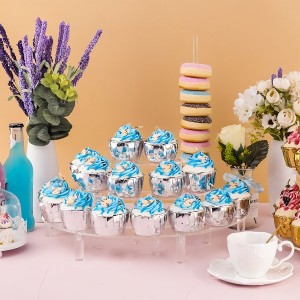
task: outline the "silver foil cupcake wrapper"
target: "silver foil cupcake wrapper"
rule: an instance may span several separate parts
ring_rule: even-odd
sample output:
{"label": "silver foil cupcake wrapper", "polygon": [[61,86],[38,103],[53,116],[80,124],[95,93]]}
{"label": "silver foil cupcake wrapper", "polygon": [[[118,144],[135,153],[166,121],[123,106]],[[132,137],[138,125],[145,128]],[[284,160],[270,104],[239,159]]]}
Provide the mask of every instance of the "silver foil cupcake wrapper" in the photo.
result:
{"label": "silver foil cupcake wrapper", "polygon": [[129,216],[129,212],[127,209],[126,212],[112,216],[103,216],[96,213],[91,213],[91,221],[92,227],[94,231],[97,235],[106,236],[113,236],[123,234],[125,230],[127,221]]}
{"label": "silver foil cupcake wrapper", "polygon": [[144,177],[143,173],[137,177],[127,178],[123,179],[115,178],[111,176],[108,179],[108,188],[111,193],[120,197],[131,198],[139,196],[142,190],[144,178]]}
{"label": "silver foil cupcake wrapper", "polygon": [[251,195],[250,197],[246,197],[242,199],[234,199],[233,202],[235,206],[235,211],[234,218],[239,219],[237,220],[242,219],[247,216],[250,208],[251,202]]}
{"label": "silver foil cupcake wrapper", "polygon": [[181,195],[184,184],[184,179],[183,175],[181,175],[177,177],[173,177],[165,178],[154,176],[151,174],[149,174],[150,184],[151,190],[153,194],[153,195],[161,197],[172,197],[179,196]]}
{"label": "silver foil cupcake wrapper", "polygon": [[81,189],[90,192],[94,192],[103,191],[107,189],[107,183],[108,177],[110,174],[110,172],[105,172],[105,171],[94,174],[86,172],[82,172],[78,170],[78,166],[77,168],[73,166],[74,167],[70,167],[74,181],[76,181]]}
{"label": "silver foil cupcake wrapper", "polygon": [[50,203],[46,203],[40,202],[39,207],[40,205],[41,215],[45,222],[54,223],[61,223],[62,221],[60,209],[60,203],[54,203],[56,204]]}
{"label": "silver foil cupcake wrapper", "polygon": [[196,173],[184,172],[185,182],[185,188],[188,192],[193,193],[201,193],[209,191],[212,189],[215,183],[216,174],[216,170],[208,173]]}
{"label": "silver foil cupcake wrapper", "polygon": [[144,151],[147,158],[150,162],[153,162],[158,163],[164,160],[170,160],[168,159],[174,160],[178,151],[178,143],[179,142],[175,141],[173,143],[163,144],[156,144],[149,142],[144,142]]}
{"label": "silver foil cupcake wrapper", "polygon": [[155,236],[160,234],[164,232],[167,219],[167,213],[164,209],[164,212],[150,216],[146,216],[136,215],[132,213],[131,212],[130,218],[133,229],[136,234],[142,236]]}
{"label": "silver foil cupcake wrapper", "polygon": [[113,158],[117,160],[127,160],[135,162],[139,159],[142,153],[144,144],[143,140],[133,141],[116,141],[111,139],[110,141],[109,139],[109,146],[110,152]]}
{"label": "silver foil cupcake wrapper", "polygon": [[85,209],[87,210],[61,210],[61,215],[63,223],[66,229],[73,231],[81,231],[86,230],[90,228],[90,209]]}
{"label": "silver foil cupcake wrapper", "polygon": [[205,216],[205,222],[207,225],[214,226],[229,226],[233,221],[236,209],[235,210],[235,206],[232,202],[232,204],[216,206],[209,206],[209,205],[202,207],[204,208]]}
{"label": "silver foil cupcake wrapper", "polygon": [[198,211],[188,211],[176,212],[169,209],[168,213],[169,221],[170,224],[173,230],[177,232],[193,232],[198,231],[202,229],[204,225],[205,217],[204,210],[202,209]]}

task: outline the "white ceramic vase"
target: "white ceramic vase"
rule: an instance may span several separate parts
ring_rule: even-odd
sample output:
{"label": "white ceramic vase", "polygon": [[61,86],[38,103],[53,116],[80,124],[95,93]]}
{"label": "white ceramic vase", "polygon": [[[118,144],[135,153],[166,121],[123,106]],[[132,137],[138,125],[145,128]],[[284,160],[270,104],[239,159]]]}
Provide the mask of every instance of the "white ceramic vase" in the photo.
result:
{"label": "white ceramic vase", "polygon": [[287,183],[290,178],[292,183],[296,181],[295,171],[293,169],[286,166],[281,148],[284,143],[283,141],[272,140],[270,144],[268,156],[268,189],[269,201],[272,206],[279,197],[282,190]]}
{"label": "white ceramic vase", "polygon": [[37,146],[33,145],[28,142],[27,153],[27,158],[31,161],[33,168],[33,211],[35,222],[42,222],[41,214],[39,204],[38,193],[41,189],[42,185],[51,180],[56,176],[58,176],[59,171],[55,145],[54,141],[51,140],[49,144],[45,146]]}

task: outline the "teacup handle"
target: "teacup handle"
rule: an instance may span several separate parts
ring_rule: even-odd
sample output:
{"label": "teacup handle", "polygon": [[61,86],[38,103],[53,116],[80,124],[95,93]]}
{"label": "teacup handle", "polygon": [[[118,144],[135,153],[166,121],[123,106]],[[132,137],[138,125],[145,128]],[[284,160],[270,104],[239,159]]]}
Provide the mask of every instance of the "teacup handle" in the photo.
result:
{"label": "teacup handle", "polygon": [[283,241],[277,245],[277,250],[282,251],[282,246],[284,246],[285,245],[290,247],[291,249],[290,253],[285,257],[280,260],[276,265],[273,265],[269,268],[275,268],[282,264],[283,262],[288,260],[289,259],[293,256],[294,252],[295,249],[293,244],[291,243],[293,242],[287,241]]}

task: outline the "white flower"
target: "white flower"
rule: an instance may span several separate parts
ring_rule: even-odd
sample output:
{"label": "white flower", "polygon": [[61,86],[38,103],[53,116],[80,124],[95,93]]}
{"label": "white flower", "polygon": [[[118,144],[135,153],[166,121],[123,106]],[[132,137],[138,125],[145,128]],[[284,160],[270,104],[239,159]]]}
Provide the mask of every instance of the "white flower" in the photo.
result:
{"label": "white flower", "polygon": [[280,126],[284,128],[290,127],[290,126],[294,125],[296,121],[296,117],[295,113],[292,109],[288,108],[280,111],[277,116],[277,120]]}
{"label": "white flower", "polygon": [[264,81],[262,80],[257,83],[257,88],[258,92],[263,93],[266,91],[271,89],[272,87],[272,85],[271,80],[268,80]]}
{"label": "white flower", "polygon": [[231,125],[223,127],[218,135],[219,138],[222,143],[226,145],[228,143],[232,144],[233,148],[237,151],[240,147],[240,146],[244,147],[245,143],[246,134],[246,130],[245,127],[241,126],[241,124],[237,124],[239,125]]}
{"label": "white flower", "polygon": [[262,105],[263,101],[263,97],[259,94],[255,86],[250,88],[245,90],[243,94],[239,92],[239,98],[235,100],[234,105],[234,114],[238,116],[240,121],[243,122],[247,122],[251,116],[255,113],[260,105]]}
{"label": "white flower", "polygon": [[290,88],[291,100],[294,101],[295,101],[300,98],[300,72],[294,71],[289,73],[288,73],[286,77],[290,82],[291,83]]}
{"label": "white flower", "polygon": [[266,94],[266,98],[268,102],[275,105],[279,105],[281,101],[281,99],[280,94],[275,90],[277,89],[273,88]]}
{"label": "white flower", "polygon": [[262,118],[262,125],[264,129],[271,128],[276,128],[278,124],[276,118],[276,116],[272,116],[271,114],[264,114]]}
{"label": "white flower", "polygon": [[275,78],[273,81],[273,86],[279,90],[282,91],[287,91],[289,88],[291,84],[289,80],[286,78]]}
{"label": "white flower", "polygon": [[297,100],[293,102],[293,108],[294,112],[298,115],[300,115],[300,98],[298,99]]}

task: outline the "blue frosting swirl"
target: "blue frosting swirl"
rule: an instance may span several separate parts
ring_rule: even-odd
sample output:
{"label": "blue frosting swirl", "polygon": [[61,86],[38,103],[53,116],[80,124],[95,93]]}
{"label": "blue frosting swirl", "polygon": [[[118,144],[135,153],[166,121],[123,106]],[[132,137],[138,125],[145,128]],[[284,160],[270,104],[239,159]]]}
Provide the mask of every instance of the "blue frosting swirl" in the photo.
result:
{"label": "blue frosting swirl", "polygon": [[148,137],[147,141],[156,144],[167,144],[174,140],[174,136],[172,132],[166,130],[162,130],[158,128],[156,131],[152,132],[151,136],[149,137]]}
{"label": "blue frosting swirl", "polygon": [[125,205],[122,199],[113,195],[109,193],[107,196],[105,196],[99,197],[97,202],[93,210],[99,212],[101,215],[106,214],[110,214],[115,215],[119,213],[123,213],[126,211],[125,206]]}
{"label": "blue frosting swirl", "polygon": [[249,193],[250,191],[250,189],[248,185],[243,181],[239,179],[233,179],[232,181],[228,182],[224,185],[223,189],[231,194],[238,194]]}
{"label": "blue frosting swirl", "polygon": [[231,204],[232,202],[232,200],[228,192],[221,189],[215,189],[207,194],[205,197],[205,201],[212,204],[216,206],[221,205],[227,204]]}
{"label": "blue frosting swirl", "polygon": [[186,164],[191,166],[194,167],[210,168],[214,168],[214,163],[209,156],[206,155],[201,151],[194,154],[187,160]]}
{"label": "blue frosting swirl", "polygon": [[64,202],[67,206],[73,206],[75,210],[80,210],[80,209],[84,210],[84,209],[92,206],[92,200],[93,202],[92,195],[89,193],[84,191],[78,190],[72,190],[67,197]]}
{"label": "blue frosting swirl", "polygon": [[176,175],[181,174],[181,170],[180,166],[176,163],[174,161],[170,160],[171,161],[162,161],[157,167],[154,172],[155,173],[159,173],[157,174],[168,176],[172,176]]}
{"label": "blue frosting swirl", "polygon": [[76,155],[75,159],[77,159],[80,161],[80,165],[83,165],[86,170],[96,170],[101,171],[101,170],[105,171],[107,170],[109,166],[109,162],[105,157],[101,156],[98,152],[87,147],[78,154]]}
{"label": "blue frosting swirl", "polygon": [[140,170],[138,166],[135,164],[129,161],[121,161],[120,163],[115,165],[114,169],[113,169],[111,174],[120,178],[127,177],[129,177],[130,178],[140,174]]}
{"label": "blue frosting swirl", "polygon": [[41,191],[42,194],[47,197],[54,198],[59,198],[68,196],[71,190],[70,189],[67,182],[64,180],[57,177],[54,178],[54,179],[48,182],[42,186]]}
{"label": "blue frosting swirl", "polygon": [[201,206],[201,203],[199,199],[195,196],[188,193],[185,193],[175,200],[174,204],[175,206],[184,210],[199,210]]}
{"label": "blue frosting swirl", "polygon": [[141,136],[140,132],[136,129],[131,127],[131,126],[132,125],[128,124],[120,127],[116,133],[115,132],[114,138],[118,139],[120,141],[132,141],[141,140]]}
{"label": "blue frosting swirl", "polygon": [[143,213],[143,212],[147,212],[151,215],[156,214],[154,213],[159,213],[163,212],[163,206],[162,202],[158,199],[151,196],[152,195],[147,195],[146,197],[138,199],[137,203],[135,204],[134,209],[136,209]]}

